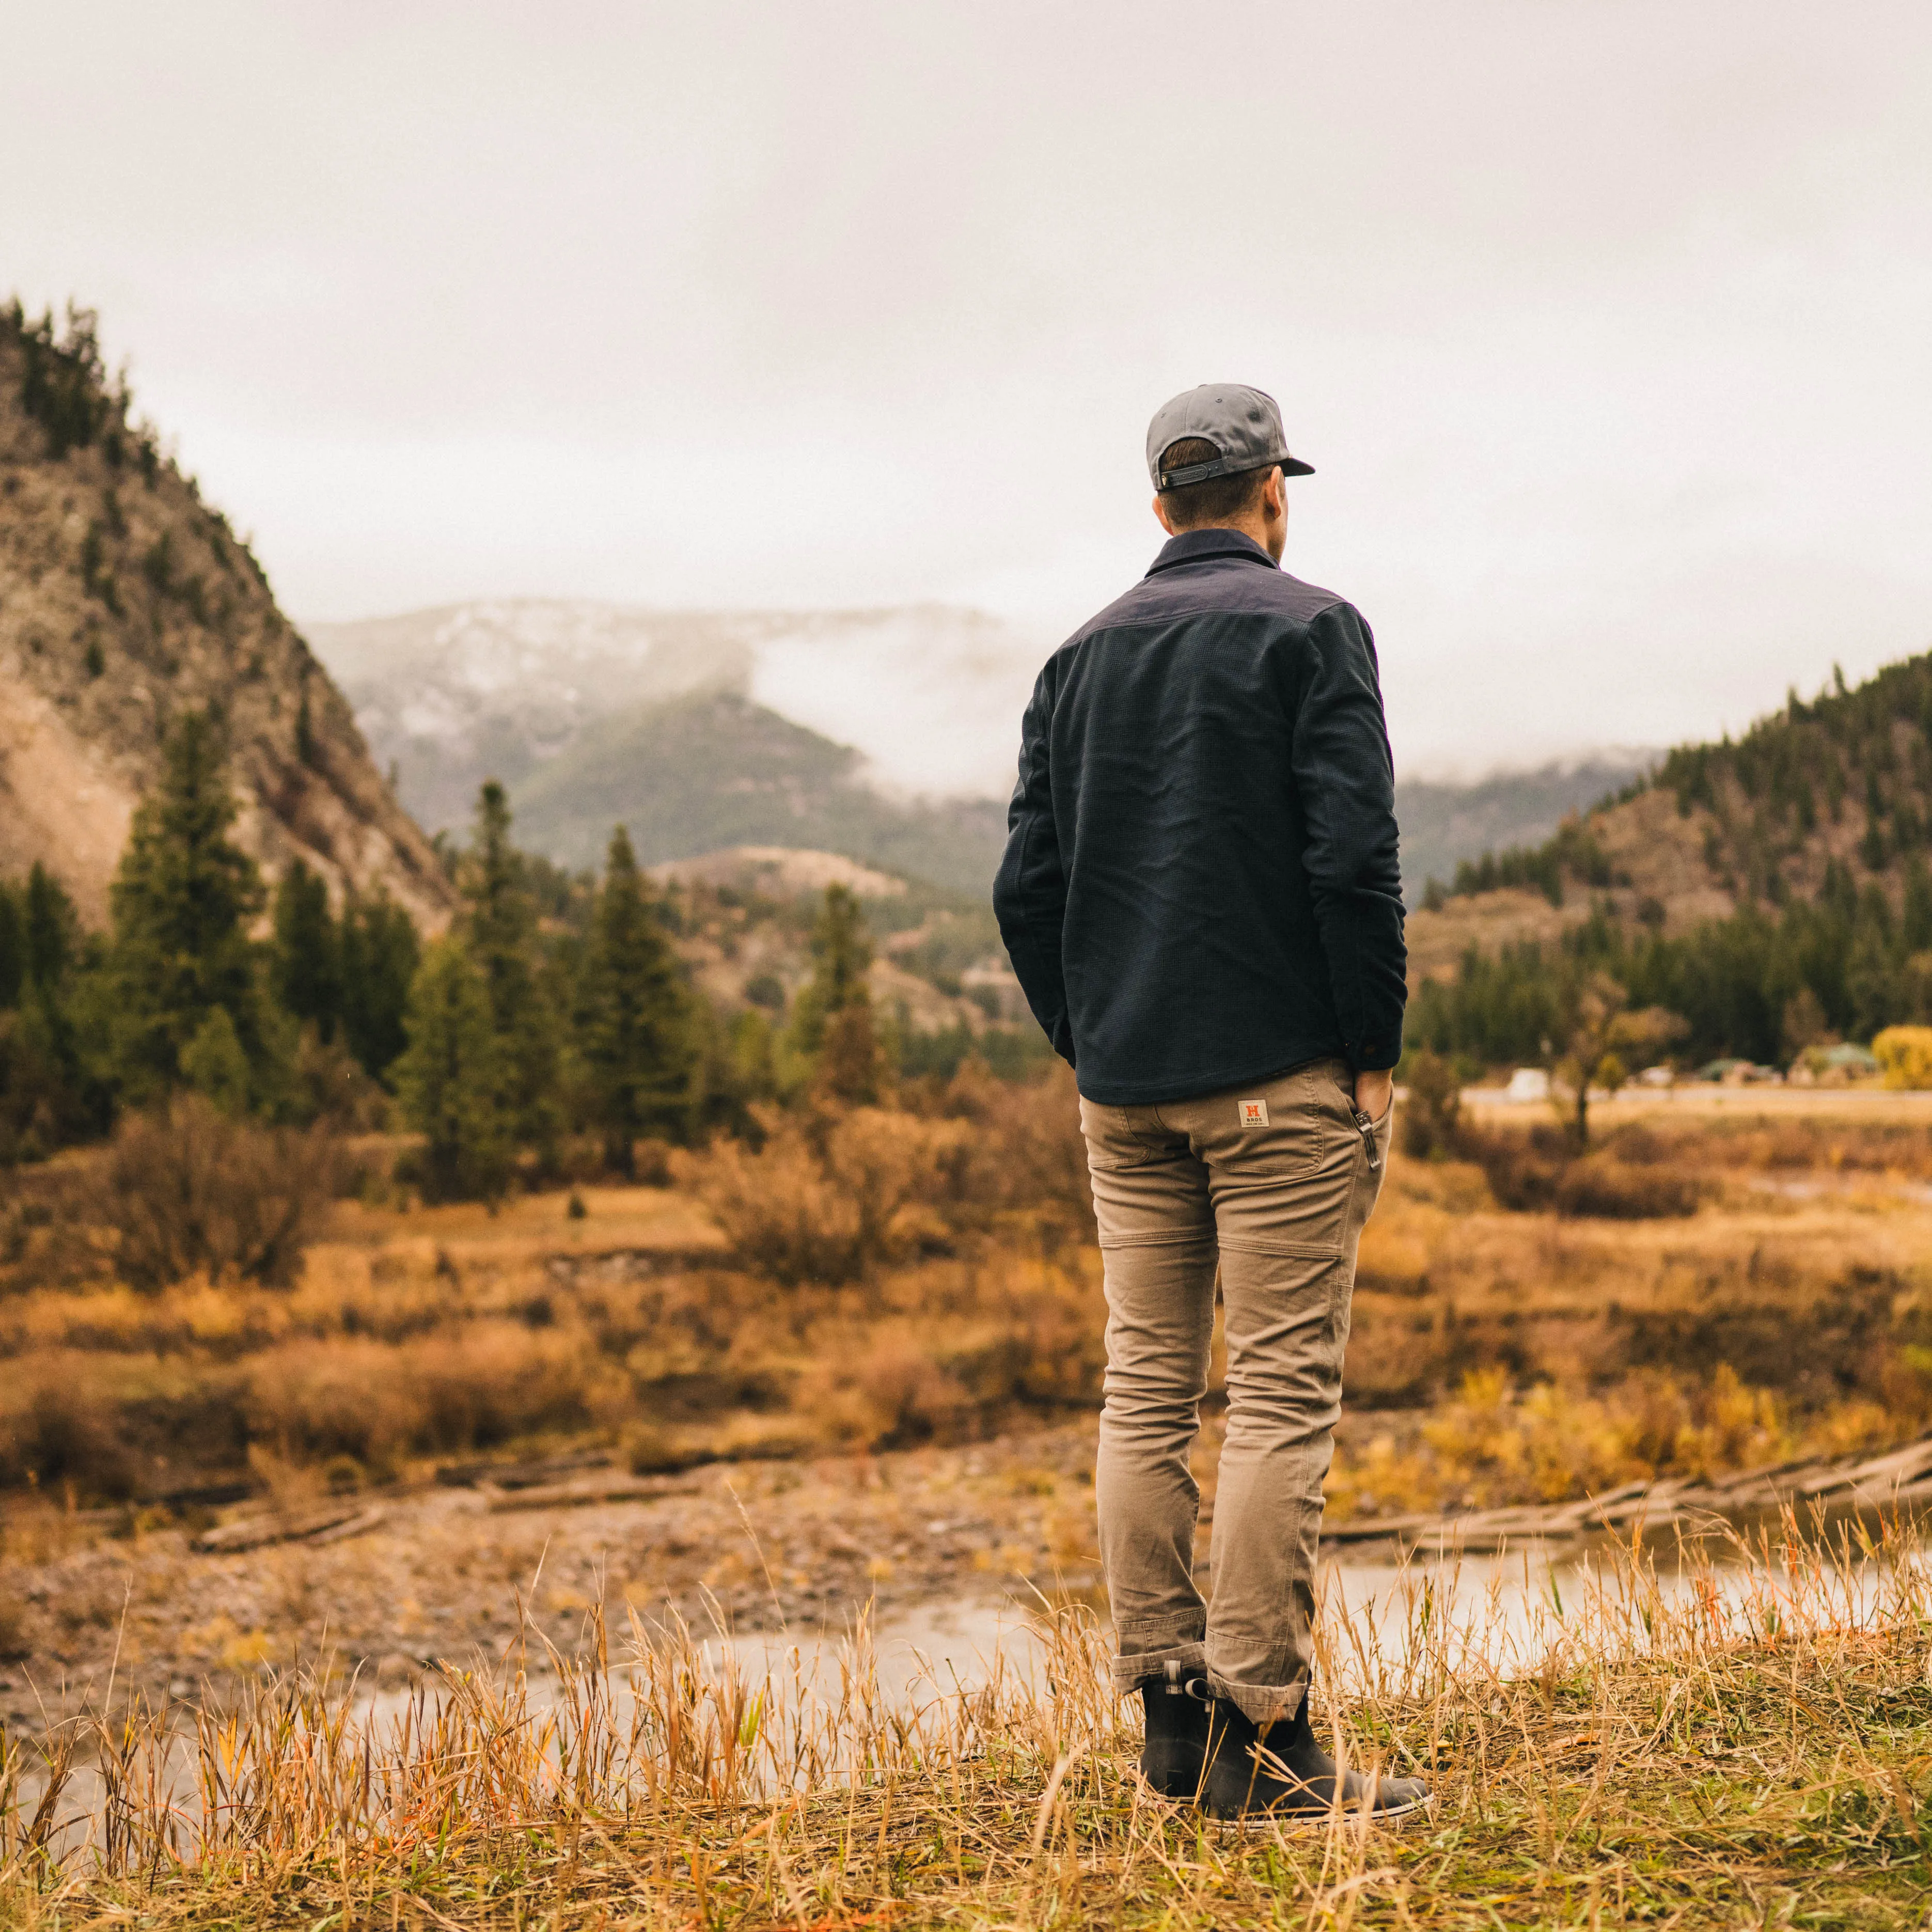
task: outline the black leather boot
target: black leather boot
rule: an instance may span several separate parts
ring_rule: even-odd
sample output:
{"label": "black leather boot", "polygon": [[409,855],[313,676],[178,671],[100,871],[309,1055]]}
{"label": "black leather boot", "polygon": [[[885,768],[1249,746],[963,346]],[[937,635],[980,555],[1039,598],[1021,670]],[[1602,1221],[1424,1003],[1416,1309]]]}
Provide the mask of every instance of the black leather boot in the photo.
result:
{"label": "black leather boot", "polygon": [[1150,1786],[1161,1796],[1183,1802],[1195,1802],[1202,1794],[1209,1733],[1210,1707],[1204,1682],[1198,1678],[1186,1679],[1178,1663],[1169,1663],[1163,1677],[1147,1680],[1140,1685],[1145,1712],[1145,1739],[1141,1759],[1141,1772]]}
{"label": "black leather boot", "polygon": [[[1306,1694],[1292,1718],[1280,1720],[1264,1732],[1232,1703],[1217,1697],[1209,1708],[1211,1736],[1203,1808],[1220,1819],[1267,1820],[1316,1818],[1329,1813],[1336,1797],[1337,1765],[1314,1737]],[[1419,1779],[1385,1778],[1372,1781],[1363,1774],[1351,1769],[1342,1775],[1341,1799],[1345,1810],[1358,1814],[1366,1805],[1376,1822],[1394,1822],[1425,1812],[1431,1793]]]}

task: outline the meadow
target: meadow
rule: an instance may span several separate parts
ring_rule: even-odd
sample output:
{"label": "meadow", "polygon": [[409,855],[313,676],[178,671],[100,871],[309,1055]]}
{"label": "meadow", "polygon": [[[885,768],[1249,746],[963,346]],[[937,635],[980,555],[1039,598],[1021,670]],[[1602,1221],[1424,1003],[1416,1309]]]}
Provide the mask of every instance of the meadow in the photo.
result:
{"label": "meadow", "polygon": [[[1923,1562],[1904,1538],[1789,1518],[1754,1571],[1651,1576],[1645,1549],[1598,1548],[1599,1581],[1538,1638],[1406,1636],[1378,1664],[1338,1618],[1327,1674],[1356,1750],[1412,1752],[1445,1779],[1441,1829],[1388,1845],[1344,1820],[1305,1842],[1204,1834],[1135,1792],[1133,1718],[1094,1675],[1106,1605],[1094,1555],[1090,1457],[1101,1362],[1100,1265],[1066,1082],[1010,1086],[968,1069],[878,1106],[770,1116],[762,1142],[644,1153],[635,1186],[562,1180],[485,1204],[424,1205],[408,1186],[407,1142],[372,1136],[338,1146],[284,1286],[215,1271],[136,1287],[100,1181],[125,1148],[77,1151],[13,1176],[0,1228],[0,1471],[5,1487],[0,1657],[10,1913],[47,1922],[570,1923],[1152,1922],[1635,1922],[1841,1911],[1923,1886],[1931,1711]],[[1932,1138],[1919,1096],[1724,1094],[1618,1101],[1580,1160],[1535,1109],[1476,1109],[1454,1157],[1399,1154],[1364,1244],[1330,1520],[1568,1500],[1650,1475],[1719,1474],[1904,1442],[1932,1424]],[[794,1687],[754,1682],[790,1641],[833,1647],[863,1618],[1017,1595],[1044,1622],[1052,1666],[888,1693],[861,1645]],[[91,1846],[53,1840],[38,1797],[68,1760],[115,1797]],[[1203,1560],[1210,1560],[1218,1394],[1202,1436]],[[1430,1572],[1388,1573],[1426,1624]],[[1543,1206],[1506,1206],[1555,1162]],[[717,1636],[753,1646],[727,1670]]]}

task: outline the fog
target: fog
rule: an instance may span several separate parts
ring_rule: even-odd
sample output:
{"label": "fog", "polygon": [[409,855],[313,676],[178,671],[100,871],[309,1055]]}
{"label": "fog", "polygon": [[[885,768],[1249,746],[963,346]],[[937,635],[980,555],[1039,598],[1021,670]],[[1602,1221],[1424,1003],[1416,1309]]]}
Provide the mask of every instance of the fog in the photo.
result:
{"label": "fog", "polygon": [[[1293,488],[1288,567],[1357,601],[1377,631],[1398,760],[1408,770],[1474,770],[1599,742],[1655,743],[1739,725],[1783,695],[1931,645],[1932,14],[1922,7],[1465,0],[1352,6],[888,5],[81,4],[10,10],[0,76],[0,275],[30,303],[84,300],[209,496],[250,530],[285,605],[302,620],[344,620],[472,597],[557,595],[664,607],[800,609],[944,602],[991,610],[1042,650],[1142,571],[1156,546],[1140,442],[1151,409],[1200,380],[1253,381],[1281,398],[1292,444],[1318,472]],[[905,730],[944,732],[944,707],[925,706]]]}

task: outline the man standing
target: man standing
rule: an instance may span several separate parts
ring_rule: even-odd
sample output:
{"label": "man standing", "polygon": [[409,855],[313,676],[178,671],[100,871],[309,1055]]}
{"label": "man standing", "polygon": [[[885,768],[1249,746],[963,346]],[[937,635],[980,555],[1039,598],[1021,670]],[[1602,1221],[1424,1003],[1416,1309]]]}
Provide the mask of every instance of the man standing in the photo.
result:
{"label": "man standing", "polygon": [[[1143,580],[1074,634],[1042,671],[1024,719],[1019,775],[994,898],[1004,939],[1036,1018],[1076,1072],[1106,1276],[1108,1355],[1096,1482],[1102,1550],[1119,1646],[1115,1681],[1144,1695],[1148,1780],[1226,1817],[1324,1812],[1334,1801],[1395,1819],[1427,1803],[1417,1780],[1343,1777],[1314,1738],[1307,1709],[1313,1570],[1360,1232],[1378,1194],[1389,1146],[1392,1072],[1400,1053],[1406,960],[1391,768],[1372,637],[1349,604],[1282,572],[1286,476],[1312,473],[1288,454],[1276,403],[1255,388],[1213,383],[1176,397],[1154,416],[1146,445],[1156,517],[1169,537]],[[1204,1603],[1192,1574],[1199,1492],[1189,1468],[1207,1375],[1217,1277],[1226,1312],[1228,1412],[1214,1521],[1212,1603]]]}

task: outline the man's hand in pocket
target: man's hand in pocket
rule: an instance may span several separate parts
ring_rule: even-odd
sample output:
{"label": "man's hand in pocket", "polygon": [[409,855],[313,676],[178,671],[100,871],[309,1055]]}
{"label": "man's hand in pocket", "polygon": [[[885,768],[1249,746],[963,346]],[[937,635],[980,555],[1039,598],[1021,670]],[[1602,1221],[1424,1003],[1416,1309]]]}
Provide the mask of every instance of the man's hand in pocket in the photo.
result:
{"label": "man's hand in pocket", "polygon": [[1378,1124],[1388,1111],[1393,1099],[1393,1071],[1384,1070],[1358,1072],[1354,1077],[1354,1104],[1358,1110]]}

